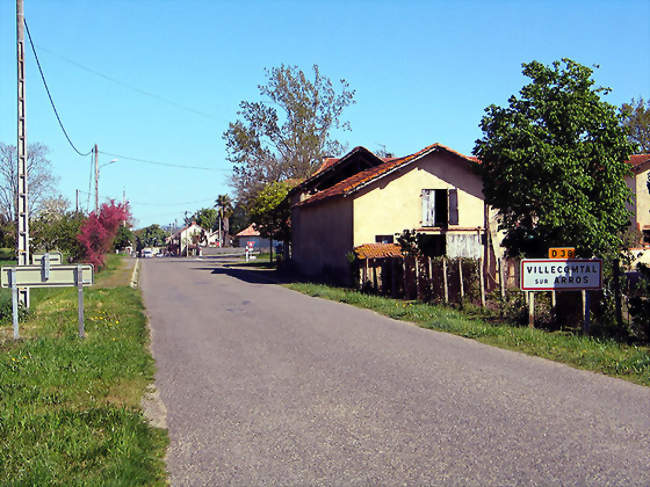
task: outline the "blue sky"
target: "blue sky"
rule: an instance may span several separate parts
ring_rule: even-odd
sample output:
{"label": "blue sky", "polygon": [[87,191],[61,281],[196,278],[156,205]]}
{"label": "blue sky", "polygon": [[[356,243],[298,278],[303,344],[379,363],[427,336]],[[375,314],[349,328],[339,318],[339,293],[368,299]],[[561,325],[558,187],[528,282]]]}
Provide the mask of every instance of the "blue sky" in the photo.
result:
{"label": "blue sky", "polygon": [[[595,81],[614,90],[605,99],[616,106],[635,97],[650,98],[650,1],[531,2],[305,1],[49,1],[25,0],[25,14],[58,109],[74,142],[85,152],[96,142],[101,150],[144,159],[212,168],[208,171],[155,166],[123,159],[101,170],[100,196],[121,199],[124,190],[139,226],[181,220],[184,212],[212,205],[217,195],[229,191],[229,168],[221,135],[235,117],[239,101],[258,98],[257,85],[264,81],[264,68],[286,63],[309,69],[314,63],[333,80],[345,78],[356,91],[356,104],[343,113],[353,130],[339,135],[351,147],[361,144],[374,151],[382,145],[397,155],[406,155],[436,141],[468,154],[481,134],[478,125],[485,107],[493,103],[501,105],[522,87],[521,63],[535,59],[546,64],[566,56],[588,66],[599,65]],[[54,172],[60,177],[59,191],[74,204],[75,190],[89,191],[90,157],[79,158],[67,145],[49,105],[32,54],[27,51],[27,140],[48,145]],[[0,142],[16,144],[15,2],[0,1]],[[116,80],[119,84],[80,68],[69,60]],[[100,166],[114,157],[100,154]],[[162,97],[146,96],[130,87]],[[82,192],[82,207],[86,207],[87,195]]]}

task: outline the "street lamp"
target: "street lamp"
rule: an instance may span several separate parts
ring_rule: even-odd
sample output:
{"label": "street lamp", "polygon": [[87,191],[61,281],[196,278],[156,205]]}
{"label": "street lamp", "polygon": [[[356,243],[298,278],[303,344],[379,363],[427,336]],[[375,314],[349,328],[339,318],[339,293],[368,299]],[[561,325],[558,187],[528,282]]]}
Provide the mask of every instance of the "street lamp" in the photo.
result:
{"label": "street lamp", "polygon": [[119,159],[112,159],[112,160],[100,166],[95,161],[95,210],[96,214],[98,213],[99,209],[99,196],[98,191],[99,169],[103,167],[104,167],[119,161]]}

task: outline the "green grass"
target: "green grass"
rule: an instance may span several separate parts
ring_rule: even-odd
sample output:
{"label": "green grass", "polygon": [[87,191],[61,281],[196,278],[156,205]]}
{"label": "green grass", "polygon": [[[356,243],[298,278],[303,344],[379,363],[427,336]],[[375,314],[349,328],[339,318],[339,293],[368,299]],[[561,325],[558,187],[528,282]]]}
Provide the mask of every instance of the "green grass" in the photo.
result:
{"label": "green grass", "polygon": [[[32,295],[32,310],[27,320],[21,323],[21,341],[13,342],[9,323],[0,326],[0,464],[0,485],[165,485],[166,477],[163,459],[168,439],[166,431],[150,427],[142,415],[140,404],[145,389],[153,380],[154,362],[147,348],[148,334],[142,301],[139,292],[127,286],[109,288],[95,287],[85,289],[86,340],[77,336],[77,294],[74,288],[52,289],[34,289]],[[110,258],[114,272],[121,260]]]}
{"label": "green grass", "polygon": [[448,307],[393,299],[384,297],[364,294],[354,290],[310,283],[293,283],[285,286],[291,289],[313,296],[350,304],[358,307],[370,309],[389,317],[415,323],[422,327],[446,332],[474,339],[487,344],[565,363],[574,367],[593,371],[628,380],[635,383],[650,386],[650,348],[625,345],[609,340],[603,340],[561,332],[551,332],[499,323],[490,323],[479,318],[469,317],[456,310]]}

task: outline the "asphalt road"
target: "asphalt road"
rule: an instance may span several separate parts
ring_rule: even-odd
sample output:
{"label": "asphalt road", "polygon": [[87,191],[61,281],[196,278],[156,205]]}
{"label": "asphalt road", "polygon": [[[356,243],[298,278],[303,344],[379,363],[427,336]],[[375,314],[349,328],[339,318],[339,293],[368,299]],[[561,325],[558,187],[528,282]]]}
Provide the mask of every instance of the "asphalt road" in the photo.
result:
{"label": "asphalt road", "polygon": [[216,262],[162,259],[145,261],[142,286],[153,332],[153,351],[158,367],[156,382],[167,409],[171,443],[167,459],[173,485],[473,485],[650,486],[650,389],[543,360],[486,346],[470,340],[426,330],[353,307],[306,296],[259,280],[249,271],[224,270]]}

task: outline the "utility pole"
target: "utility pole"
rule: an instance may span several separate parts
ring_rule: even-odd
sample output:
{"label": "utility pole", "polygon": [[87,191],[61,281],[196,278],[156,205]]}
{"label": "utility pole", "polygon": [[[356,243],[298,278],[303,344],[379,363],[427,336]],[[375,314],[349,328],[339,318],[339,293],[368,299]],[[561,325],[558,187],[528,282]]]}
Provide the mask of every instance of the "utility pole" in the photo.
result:
{"label": "utility pole", "polygon": [[93,150],[94,154],[95,174],[95,212],[97,216],[99,212],[99,205],[98,182],[99,177],[98,154],[98,148],[96,143]]}
{"label": "utility pole", "polygon": [[76,213],[79,213],[79,189],[76,189],[76,203],[75,207],[76,209]]}
{"label": "utility pole", "polygon": [[[17,190],[16,201],[17,239],[16,246],[18,266],[28,265],[30,260],[29,251],[29,222],[28,197],[27,150],[25,97],[24,44],[24,23],[23,0],[16,0],[16,24],[17,46]],[[28,287],[18,291],[19,303],[28,309],[30,304]]]}

